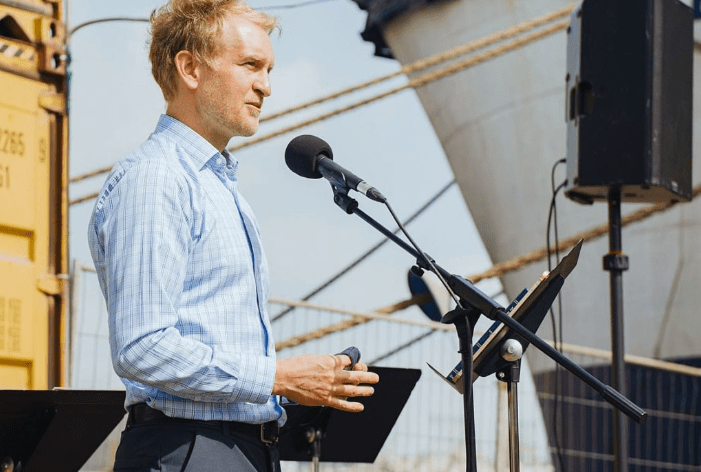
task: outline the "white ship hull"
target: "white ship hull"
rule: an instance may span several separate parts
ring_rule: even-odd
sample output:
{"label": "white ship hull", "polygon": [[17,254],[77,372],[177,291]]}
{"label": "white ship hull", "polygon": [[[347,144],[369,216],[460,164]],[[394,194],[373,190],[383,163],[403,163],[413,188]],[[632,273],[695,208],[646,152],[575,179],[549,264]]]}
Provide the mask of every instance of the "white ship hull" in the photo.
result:
{"label": "white ship hull", "polygon": [[[566,155],[565,88],[567,35],[564,30],[526,46],[417,89],[417,93],[437,133],[489,254],[495,264],[545,246],[546,228],[551,195],[551,168]],[[625,350],[629,354],[668,359],[701,357],[699,302],[701,297],[701,201],[680,204],[668,211],[623,228],[623,252],[630,257],[630,269],[623,274]],[[501,0],[459,0],[428,3],[408,10],[381,24],[381,33],[394,56],[403,66],[571,5],[566,0],[547,0],[520,2]],[[577,268],[568,279],[563,290],[563,341],[600,349],[611,349],[609,274],[602,269],[602,258],[608,251],[607,236],[585,243]],[[559,195],[557,202],[560,240],[608,222],[607,204],[579,205]],[[501,280],[510,298],[533,283],[546,265],[540,262],[504,276]],[[701,124],[698,120],[700,106],[695,106],[694,149],[698,149]],[[701,180],[701,162],[696,152],[693,164],[695,184]],[[544,323],[538,335],[552,340],[551,323]],[[530,362],[534,371],[552,368],[552,362],[541,362]],[[556,186],[567,177],[564,164],[555,173]],[[623,215],[640,207],[623,204]],[[696,66],[695,85],[701,81],[700,69]]]}

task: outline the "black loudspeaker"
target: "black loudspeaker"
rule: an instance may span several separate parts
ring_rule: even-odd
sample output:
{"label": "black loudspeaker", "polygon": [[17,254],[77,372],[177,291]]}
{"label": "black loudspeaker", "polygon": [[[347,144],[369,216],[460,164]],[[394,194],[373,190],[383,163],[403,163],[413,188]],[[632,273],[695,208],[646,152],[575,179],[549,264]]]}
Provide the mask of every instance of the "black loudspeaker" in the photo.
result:
{"label": "black loudspeaker", "polygon": [[691,198],[693,58],[693,10],[677,0],[585,0],[573,11],[568,36],[566,89],[567,93],[567,177],[566,196],[583,204],[607,199],[611,187],[620,187],[622,202],[657,202],[687,200]]}

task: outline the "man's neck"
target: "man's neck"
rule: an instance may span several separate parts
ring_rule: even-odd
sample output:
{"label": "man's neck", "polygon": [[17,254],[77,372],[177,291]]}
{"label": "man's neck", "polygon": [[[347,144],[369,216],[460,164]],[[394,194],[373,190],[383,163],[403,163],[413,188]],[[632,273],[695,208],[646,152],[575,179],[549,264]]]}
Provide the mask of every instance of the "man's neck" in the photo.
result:
{"label": "man's neck", "polygon": [[189,127],[213,145],[217,149],[221,151],[225,149],[228,143],[228,139],[220,139],[213,136],[210,130],[208,130],[203,120],[193,111],[195,107],[184,105],[177,100],[168,103],[166,110],[167,115],[181,122]]}

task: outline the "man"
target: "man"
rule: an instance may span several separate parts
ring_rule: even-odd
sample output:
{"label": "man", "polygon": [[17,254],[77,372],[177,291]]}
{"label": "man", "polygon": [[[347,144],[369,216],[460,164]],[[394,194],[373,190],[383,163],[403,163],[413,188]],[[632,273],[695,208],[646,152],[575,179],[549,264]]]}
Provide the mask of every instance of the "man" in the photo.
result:
{"label": "man", "polygon": [[256,131],[264,99],[271,94],[269,75],[275,62],[269,37],[276,21],[237,0],[173,0],[152,13],[150,55],[154,77],[161,88],[168,106],[155,131],[139,148],[114,167],[97,200],[89,228],[90,248],[108,308],[111,352],[114,368],[126,387],[127,424],[116,455],[115,470],[278,471],[276,452],[277,428],[286,419],[278,395],[304,405],[323,405],[353,412],[362,411],[362,403],[346,401],[347,397],[371,396],[378,377],[359,362],[351,372],[349,357],[312,355],[277,361],[267,311],[268,273],[257,224],[251,210],[237,190],[237,160],[224,149],[232,136],[250,136]]}

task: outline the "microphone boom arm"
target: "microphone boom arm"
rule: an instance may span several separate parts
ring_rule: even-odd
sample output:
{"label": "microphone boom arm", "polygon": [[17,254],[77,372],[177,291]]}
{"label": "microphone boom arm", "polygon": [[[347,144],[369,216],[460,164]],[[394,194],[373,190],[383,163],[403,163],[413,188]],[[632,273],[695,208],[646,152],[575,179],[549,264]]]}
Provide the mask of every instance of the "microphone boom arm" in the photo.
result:
{"label": "microphone boom arm", "polygon": [[[512,330],[599,393],[602,398],[637,422],[642,424],[647,418],[647,413],[641,408],[611,386],[605,384],[581,367],[569,359],[535,334],[527,329],[507,314],[504,308],[494,300],[476,287],[468,280],[458,275],[451,274],[434,262],[434,267],[448,282],[453,291],[472,308],[493,320],[502,322],[505,326]],[[356,201],[348,196],[348,189],[340,190],[332,185],[334,192],[334,202],[349,214],[355,214],[407,252],[416,258],[420,266],[428,271],[433,269],[423,262],[423,258],[415,249],[364,212],[360,210]],[[471,380],[472,373],[463,374],[465,379]]]}

